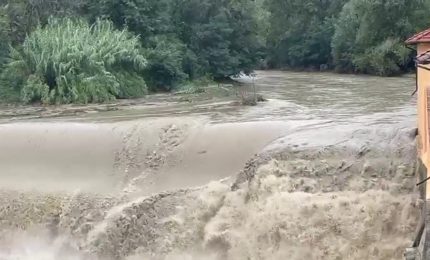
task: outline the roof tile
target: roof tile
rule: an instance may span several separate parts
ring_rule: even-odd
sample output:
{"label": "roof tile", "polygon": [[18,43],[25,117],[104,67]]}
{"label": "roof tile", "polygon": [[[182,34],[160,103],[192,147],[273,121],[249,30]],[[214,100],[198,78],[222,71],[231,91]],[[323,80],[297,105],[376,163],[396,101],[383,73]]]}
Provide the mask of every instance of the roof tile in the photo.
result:
{"label": "roof tile", "polygon": [[430,44],[430,28],[428,29],[418,33],[411,37],[407,40],[406,39],[406,44],[411,44],[409,45],[420,43],[425,43],[429,42]]}

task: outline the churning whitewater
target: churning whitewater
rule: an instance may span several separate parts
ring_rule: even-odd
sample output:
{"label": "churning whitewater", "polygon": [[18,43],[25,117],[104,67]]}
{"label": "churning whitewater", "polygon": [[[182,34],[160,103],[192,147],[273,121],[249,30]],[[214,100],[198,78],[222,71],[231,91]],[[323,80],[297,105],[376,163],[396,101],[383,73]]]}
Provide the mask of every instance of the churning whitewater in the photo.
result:
{"label": "churning whitewater", "polygon": [[[255,107],[239,107],[229,97],[197,101],[192,106],[165,95],[159,95],[131,104],[120,104],[113,110],[76,113],[72,115],[32,111],[19,115],[10,115],[7,110],[0,118],[0,260],[65,260],[220,259],[401,259],[404,249],[411,245],[422,204],[415,189],[416,148],[415,143],[415,100],[410,96],[415,81],[409,77],[382,79],[374,77],[312,73],[258,72],[255,82],[258,91],[269,100]],[[251,79],[241,78],[244,87],[252,85]]]}

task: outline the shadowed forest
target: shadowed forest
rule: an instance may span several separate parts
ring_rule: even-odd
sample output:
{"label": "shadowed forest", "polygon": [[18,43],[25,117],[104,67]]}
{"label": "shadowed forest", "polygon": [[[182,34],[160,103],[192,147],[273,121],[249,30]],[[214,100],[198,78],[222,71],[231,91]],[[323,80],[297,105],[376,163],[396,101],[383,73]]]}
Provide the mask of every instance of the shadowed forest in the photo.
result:
{"label": "shadowed forest", "polygon": [[194,82],[220,80],[243,73],[247,74],[256,69],[331,70],[344,73],[363,73],[384,76],[398,75],[409,71],[414,67],[412,50],[405,47],[403,43],[408,36],[430,25],[427,15],[430,10],[430,0],[196,0],[103,0],[99,1],[79,0],[0,0],[0,102],[16,102],[54,104],[106,102],[117,99],[141,97],[152,92],[178,90]]}

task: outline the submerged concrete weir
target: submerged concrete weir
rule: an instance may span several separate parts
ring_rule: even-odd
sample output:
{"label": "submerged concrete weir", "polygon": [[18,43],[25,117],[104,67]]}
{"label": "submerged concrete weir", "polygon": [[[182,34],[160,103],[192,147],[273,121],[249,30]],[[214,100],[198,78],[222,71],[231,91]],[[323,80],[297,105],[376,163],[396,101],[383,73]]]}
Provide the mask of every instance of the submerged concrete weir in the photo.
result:
{"label": "submerged concrete weir", "polygon": [[0,153],[0,187],[4,189],[60,192],[64,191],[71,192],[77,191],[100,193],[117,193],[132,170],[137,175],[146,170],[153,168],[157,170],[156,182],[148,193],[202,185],[212,181],[231,176],[240,171],[247,160],[260,151],[268,144],[287,133],[288,125],[280,122],[267,123],[263,122],[212,125],[187,118],[180,119],[160,119],[137,120],[124,123],[101,124],[87,123],[19,123],[3,125],[0,129],[0,146],[3,148]]}
{"label": "submerged concrete weir", "polygon": [[[0,129],[0,259],[152,259],[400,259],[403,251],[412,241],[421,204],[414,189],[415,147],[414,133],[415,123],[414,101],[409,96],[414,79],[406,78],[386,79],[346,75],[273,72],[259,72],[256,82],[258,89],[269,101],[256,107],[240,107],[232,104],[228,98],[202,101],[191,107],[179,102],[145,105],[121,106],[118,110],[42,119],[4,119]],[[163,97],[157,95],[156,102],[162,102]]]}
{"label": "submerged concrete weir", "polygon": [[0,154],[0,168],[1,188],[8,188],[16,190],[30,190],[35,189],[41,191],[72,191],[80,189],[84,191],[105,192],[113,189],[118,181],[118,177],[114,173],[114,166],[115,153],[121,145],[121,137],[108,127],[102,125],[69,123],[20,123],[0,126],[0,144],[2,148]]}

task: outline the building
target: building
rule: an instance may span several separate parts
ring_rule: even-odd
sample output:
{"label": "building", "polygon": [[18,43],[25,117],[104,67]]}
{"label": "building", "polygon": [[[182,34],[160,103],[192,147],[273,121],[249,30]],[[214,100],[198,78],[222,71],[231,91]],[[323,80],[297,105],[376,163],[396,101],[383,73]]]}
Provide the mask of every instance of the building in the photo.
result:
{"label": "building", "polygon": [[430,260],[430,183],[429,179],[430,175],[430,151],[429,121],[430,97],[430,28],[416,34],[406,41],[407,45],[416,47],[417,55],[416,59],[417,75],[416,86],[418,116],[418,130],[417,143],[419,160],[417,170],[417,182],[420,189],[421,199],[425,202],[419,225],[417,228],[416,238],[412,246],[405,255],[407,260],[423,259]]}

